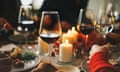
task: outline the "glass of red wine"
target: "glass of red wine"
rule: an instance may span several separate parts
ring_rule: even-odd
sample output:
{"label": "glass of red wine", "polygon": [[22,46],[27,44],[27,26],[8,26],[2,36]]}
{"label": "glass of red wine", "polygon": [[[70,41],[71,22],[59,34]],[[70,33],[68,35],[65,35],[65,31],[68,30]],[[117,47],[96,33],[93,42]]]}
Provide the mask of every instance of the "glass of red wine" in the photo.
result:
{"label": "glass of red wine", "polygon": [[95,16],[94,11],[87,9],[89,10],[85,9],[87,10],[80,9],[80,11],[79,15],[77,28],[78,32],[83,33],[85,35],[85,39],[84,46],[81,52],[82,55],[84,56],[88,56],[88,54],[89,52],[88,53],[89,49],[87,48],[88,38],[89,34],[92,33],[93,30],[95,30],[96,21],[96,17]]}
{"label": "glass of red wine", "polygon": [[20,8],[18,18],[18,25],[16,31],[17,29],[17,32],[21,33],[21,36],[22,34],[25,38],[25,42],[29,41],[28,40],[28,35],[32,34],[34,32],[35,28],[35,23],[33,19],[32,12],[32,6],[30,5],[21,5]]}
{"label": "glass of red wine", "polygon": [[41,18],[39,31],[39,35],[41,39],[49,44],[49,46],[47,55],[51,58],[51,56],[53,48],[53,43],[57,41],[61,35],[62,32],[61,27],[59,13],[58,11],[43,11],[42,14]]}

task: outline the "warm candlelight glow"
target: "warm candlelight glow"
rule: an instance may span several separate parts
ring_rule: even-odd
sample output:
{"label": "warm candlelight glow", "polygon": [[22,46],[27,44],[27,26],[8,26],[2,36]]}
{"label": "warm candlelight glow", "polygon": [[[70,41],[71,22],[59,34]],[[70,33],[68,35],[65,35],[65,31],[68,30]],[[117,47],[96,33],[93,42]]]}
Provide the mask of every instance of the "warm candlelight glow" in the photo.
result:
{"label": "warm candlelight glow", "polygon": [[66,40],[65,43],[68,43],[70,41]]}
{"label": "warm candlelight glow", "polygon": [[75,31],[75,27],[72,27],[72,31]]}
{"label": "warm candlelight glow", "polygon": [[71,27],[73,28],[70,30],[69,29],[67,33],[63,34],[62,38],[62,42],[65,42],[67,39],[70,43],[74,43],[77,42],[78,33],[75,29],[75,27]]}
{"label": "warm candlelight glow", "polygon": [[18,31],[22,31],[22,27],[20,26],[18,26],[17,29]]}

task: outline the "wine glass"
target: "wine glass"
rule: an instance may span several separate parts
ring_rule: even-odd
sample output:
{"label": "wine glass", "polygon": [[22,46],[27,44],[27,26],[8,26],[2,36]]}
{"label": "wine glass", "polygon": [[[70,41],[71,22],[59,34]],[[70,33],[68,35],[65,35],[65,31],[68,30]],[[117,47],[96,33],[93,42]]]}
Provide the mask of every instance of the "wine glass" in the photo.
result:
{"label": "wine glass", "polygon": [[96,25],[98,30],[102,33],[104,38],[106,38],[106,35],[111,32],[112,32],[114,28],[113,24],[115,23],[115,19],[117,19],[114,17],[118,15],[118,12],[115,11],[115,12],[112,10],[116,8],[113,8],[113,4],[112,3],[108,3],[107,7],[105,8],[107,9],[100,9],[99,13],[98,17],[99,16],[98,20],[98,24]]}
{"label": "wine glass", "polygon": [[26,50],[31,51],[36,48],[33,46],[37,43],[36,38],[37,40],[36,27],[35,29],[36,25],[33,19],[32,10],[32,6],[30,5],[21,5],[20,8],[18,18],[18,25],[16,30],[22,37],[23,35],[24,40],[23,38],[22,43],[25,43],[23,44],[22,44],[22,48]]}
{"label": "wine glass", "polygon": [[113,31],[114,27],[113,23],[114,25],[114,18],[111,14],[111,18],[110,16],[107,15],[109,14],[105,14],[103,15],[102,15],[98,23],[99,24],[96,24],[97,29],[102,35],[103,33],[103,37],[106,38],[107,34]]}
{"label": "wine glass", "polygon": [[[48,53],[47,54],[51,59],[51,55],[53,47],[52,46],[54,42],[58,40],[61,35],[62,32],[61,29],[60,19],[58,11],[43,11],[42,14],[41,21],[40,22],[39,35],[41,39],[49,44]],[[50,58],[49,60],[51,60]]]}
{"label": "wine glass", "polygon": [[85,42],[84,47],[81,52],[81,53],[84,57],[88,56],[88,47],[87,49],[88,37],[91,32],[92,34],[92,32],[95,28],[96,22],[96,18],[93,10],[85,9],[87,10],[83,9],[85,10],[81,9],[80,10],[78,21],[77,30],[85,35]]}
{"label": "wine glass", "polygon": [[[17,27],[17,31],[20,32],[22,36],[23,35],[25,37],[25,40],[28,40],[28,39],[26,39],[26,38],[28,38],[28,36],[31,36],[30,39],[32,39],[32,35],[34,39],[33,33],[35,35],[35,29],[36,29],[35,27],[36,27],[36,25],[33,19],[33,15],[32,15],[32,6],[31,5],[22,5],[20,6],[19,16],[18,16],[18,27]],[[27,36],[27,37],[26,36]]]}

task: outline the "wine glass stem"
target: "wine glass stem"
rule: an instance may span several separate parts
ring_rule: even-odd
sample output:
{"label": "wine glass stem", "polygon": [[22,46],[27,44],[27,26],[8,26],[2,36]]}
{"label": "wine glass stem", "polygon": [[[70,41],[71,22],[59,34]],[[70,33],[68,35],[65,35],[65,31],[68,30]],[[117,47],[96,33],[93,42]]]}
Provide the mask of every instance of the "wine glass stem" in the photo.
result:
{"label": "wine glass stem", "polygon": [[85,48],[87,48],[88,36],[89,35],[85,35]]}
{"label": "wine glass stem", "polygon": [[88,50],[87,46],[88,40],[88,35],[85,35],[85,41],[84,52],[84,57],[87,58],[88,54]]}
{"label": "wine glass stem", "polygon": [[49,43],[49,51],[48,49],[49,53],[49,56],[48,54],[49,58],[49,63],[52,63],[51,59],[52,61],[52,57],[51,54],[52,56],[53,44],[51,43]]}

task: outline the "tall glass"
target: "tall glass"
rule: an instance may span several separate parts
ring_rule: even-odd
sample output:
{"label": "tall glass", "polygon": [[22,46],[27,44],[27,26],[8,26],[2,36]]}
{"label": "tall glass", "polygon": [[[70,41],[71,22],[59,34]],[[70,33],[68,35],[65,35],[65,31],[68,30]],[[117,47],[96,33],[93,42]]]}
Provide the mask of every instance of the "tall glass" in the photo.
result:
{"label": "tall glass", "polygon": [[[20,41],[24,44],[22,44],[22,48],[28,51],[32,51],[33,53],[33,48],[34,50],[38,48],[35,47],[36,42],[37,44],[36,38],[37,40],[36,27],[35,29],[36,25],[33,19],[32,10],[32,6],[30,5],[21,5],[20,8],[18,18],[18,25],[16,30],[19,34],[19,35],[23,37],[23,40]],[[36,52],[35,52],[35,53],[39,54]]]}
{"label": "tall glass", "polygon": [[[48,53],[46,55],[50,56],[48,57],[51,58],[51,56],[53,48],[52,46],[54,42],[58,40],[61,35],[62,32],[61,27],[60,21],[59,12],[55,11],[43,11],[42,14],[41,21],[40,22],[39,35],[41,39],[49,44]],[[49,60],[51,60],[50,58]]]}
{"label": "tall glass", "polygon": [[85,36],[84,46],[81,52],[81,53],[83,56],[84,57],[88,56],[88,50],[90,49],[87,48],[88,38],[89,34],[92,33],[92,32],[95,28],[96,22],[96,18],[94,12],[94,11],[88,9],[84,10],[85,9],[80,9],[80,11],[78,21],[77,29],[79,32],[84,34]]}

